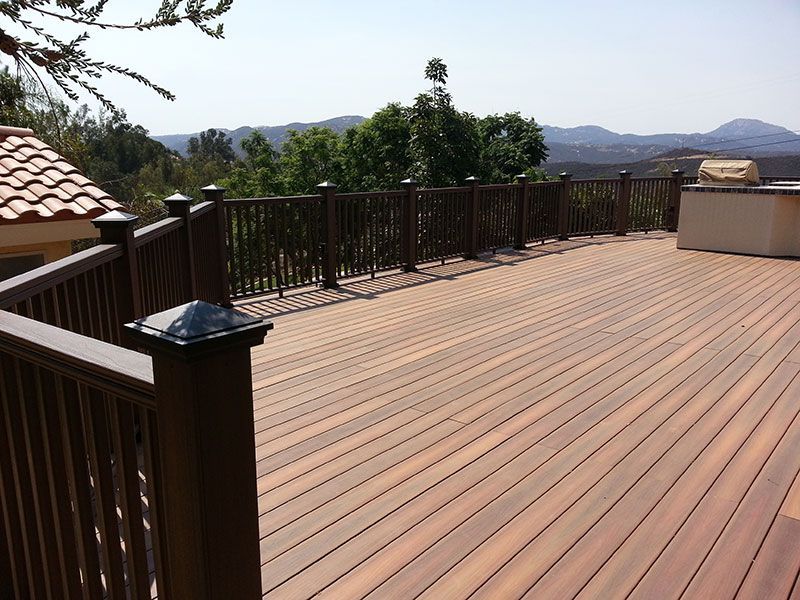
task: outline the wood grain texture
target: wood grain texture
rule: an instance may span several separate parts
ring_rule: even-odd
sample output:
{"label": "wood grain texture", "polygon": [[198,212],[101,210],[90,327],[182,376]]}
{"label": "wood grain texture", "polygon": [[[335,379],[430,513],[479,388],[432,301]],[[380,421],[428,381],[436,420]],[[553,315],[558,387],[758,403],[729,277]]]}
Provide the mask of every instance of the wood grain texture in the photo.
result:
{"label": "wood grain texture", "polygon": [[252,350],[263,592],[273,598],[404,598],[687,597],[789,597],[798,574],[797,528],[800,421],[800,363],[800,262],[676,250],[674,235],[633,235],[557,243],[343,284],[339,289],[298,292],[279,299],[242,301],[238,309],[271,317],[276,327],[266,344]]}

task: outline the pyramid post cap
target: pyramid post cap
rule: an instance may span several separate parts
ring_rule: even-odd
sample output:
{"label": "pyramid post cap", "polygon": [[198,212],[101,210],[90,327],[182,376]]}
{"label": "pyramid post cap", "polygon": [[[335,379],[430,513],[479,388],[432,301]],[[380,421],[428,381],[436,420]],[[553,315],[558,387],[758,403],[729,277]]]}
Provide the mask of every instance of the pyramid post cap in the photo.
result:
{"label": "pyramid post cap", "polygon": [[187,203],[192,201],[191,197],[184,195],[178,192],[177,192],[172,195],[164,199],[164,203],[175,202]]}
{"label": "pyramid post cap", "polygon": [[236,346],[251,346],[260,344],[268,331],[273,328],[273,324],[247,314],[198,300],[191,302],[145,317],[125,325],[129,335],[137,342],[145,346],[160,349],[166,353],[186,358],[194,357]]}
{"label": "pyramid post cap", "polygon": [[114,210],[105,213],[91,220],[91,223],[98,228],[106,226],[127,226],[135,223],[139,220],[139,216],[135,215],[119,210]]}

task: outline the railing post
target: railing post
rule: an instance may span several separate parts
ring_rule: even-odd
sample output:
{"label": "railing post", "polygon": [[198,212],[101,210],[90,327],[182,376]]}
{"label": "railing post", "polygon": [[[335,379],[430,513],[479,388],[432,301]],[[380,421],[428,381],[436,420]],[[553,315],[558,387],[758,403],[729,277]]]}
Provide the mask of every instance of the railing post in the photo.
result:
{"label": "railing post", "polygon": [[673,232],[677,231],[678,227],[679,219],[681,195],[681,189],[683,182],[684,170],[676,169],[671,172],[672,176],[670,191],[670,199],[667,211],[667,230]]}
{"label": "railing post", "polygon": [[261,343],[272,325],[250,316],[201,301],[194,301],[126,325],[131,338],[152,355],[155,394],[158,407],[158,445],[161,458],[165,523],[162,539],[165,543],[169,570],[169,589],[159,594],[163,598],[191,598],[195,600],[261,599],[261,587],[259,533],[250,348]]}
{"label": "railing post", "polygon": [[226,231],[226,217],[224,203],[225,188],[211,184],[201,189],[204,195],[205,201],[214,202],[216,217],[216,239],[212,252],[213,260],[217,266],[218,280],[219,287],[216,301],[221,305],[228,308],[232,306],[230,299],[230,287],[227,254]]}
{"label": "railing post", "polygon": [[323,211],[325,216],[324,221],[325,243],[323,257],[323,273],[324,287],[334,289],[338,287],[337,278],[337,232],[338,226],[336,216],[336,184],[326,181],[316,186],[319,193],[322,197]]}
{"label": "railing post", "polygon": [[563,171],[559,176],[562,183],[560,193],[558,209],[558,224],[559,240],[568,240],[569,224],[570,203],[571,187],[571,179],[572,175]]}
{"label": "railing post", "polygon": [[527,222],[529,211],[528,176],[524,174],[516,175],[516,181],[520,184],[519,195],[517,201],[515,243],[514,249],[522,250],[526,248],[527,236]]}
{"label": "railing post", "polygon": [[190,301],[197,298],[197,282],[195,264],[195,257],[193,245],[191,217],[190,213],[192,198],[176,192],[176,193],[163,200],[168,210],[168,217],[178,217],[183,219],[183,225],[180,231],[181,251],[184,257],[186,267],[182,273],[183,281],[183,288],[186,300]]}
{"label": "railing post", "polygon": [[480,179],[474,176],[466,178],[466,183],[471,187],[467,201],[465,224],[465,258],[471,259],[477,257],[478,236],[479,222],[479,200],[480,188],[479,190]]}
{"label": "railing post", "polygon": [[120,260],[112,262],[115,295],[117,305],[116,310],[119,321],[116,325],[118,329],[119,342],[127,347],[131,346],[122,331],[122,325],[138,318],[143,315],[138,265],[134,239],[134,227],[140,217],[116,210],[104,214],[92,220],[92,224],[100,231],[100,244],[121,244],[123,254]]}
{"label": "railing post", "polygon": [[620,185],[620,193],[616,205],[616,213],[615,217],[616,225],[616,235],[624,237],[627,233],[631,194],[631,172],[624,170],[619,172],[621,180]]}
{"label": "railing post", "polygon": [[412,178],[400,181],[407,194],[406,200],[404,204],[404,216],[401,229],[402,251],[402,260],[405,272],[412,272],[416,270],[418,235],[417,192],[417,182]]}

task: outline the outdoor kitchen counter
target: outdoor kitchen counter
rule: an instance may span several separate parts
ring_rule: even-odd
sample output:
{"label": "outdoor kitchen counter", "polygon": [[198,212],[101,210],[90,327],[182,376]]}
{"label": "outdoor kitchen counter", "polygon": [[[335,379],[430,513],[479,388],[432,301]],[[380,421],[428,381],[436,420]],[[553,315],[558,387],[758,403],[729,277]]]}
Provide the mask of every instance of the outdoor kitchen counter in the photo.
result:
{"label": "outdoor kitchen counter", "polygon": [[687,185],[682,187],[677,244],[678,248],[715,251],[765,256],[800,256],[800,184],[796,182],[779,183],[766,186]]}

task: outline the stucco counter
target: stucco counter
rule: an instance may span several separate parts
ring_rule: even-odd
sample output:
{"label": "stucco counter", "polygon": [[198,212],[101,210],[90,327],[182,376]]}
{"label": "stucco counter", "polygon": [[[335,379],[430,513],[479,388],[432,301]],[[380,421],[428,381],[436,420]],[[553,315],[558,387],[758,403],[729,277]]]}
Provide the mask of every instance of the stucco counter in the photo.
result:
{"label": "stucco counter", "polygon": [[690,185],[682,187],[677,243],[678,248],[704,250],[766,256],[800,256],[800,182],[762,186],[724,186]]}

